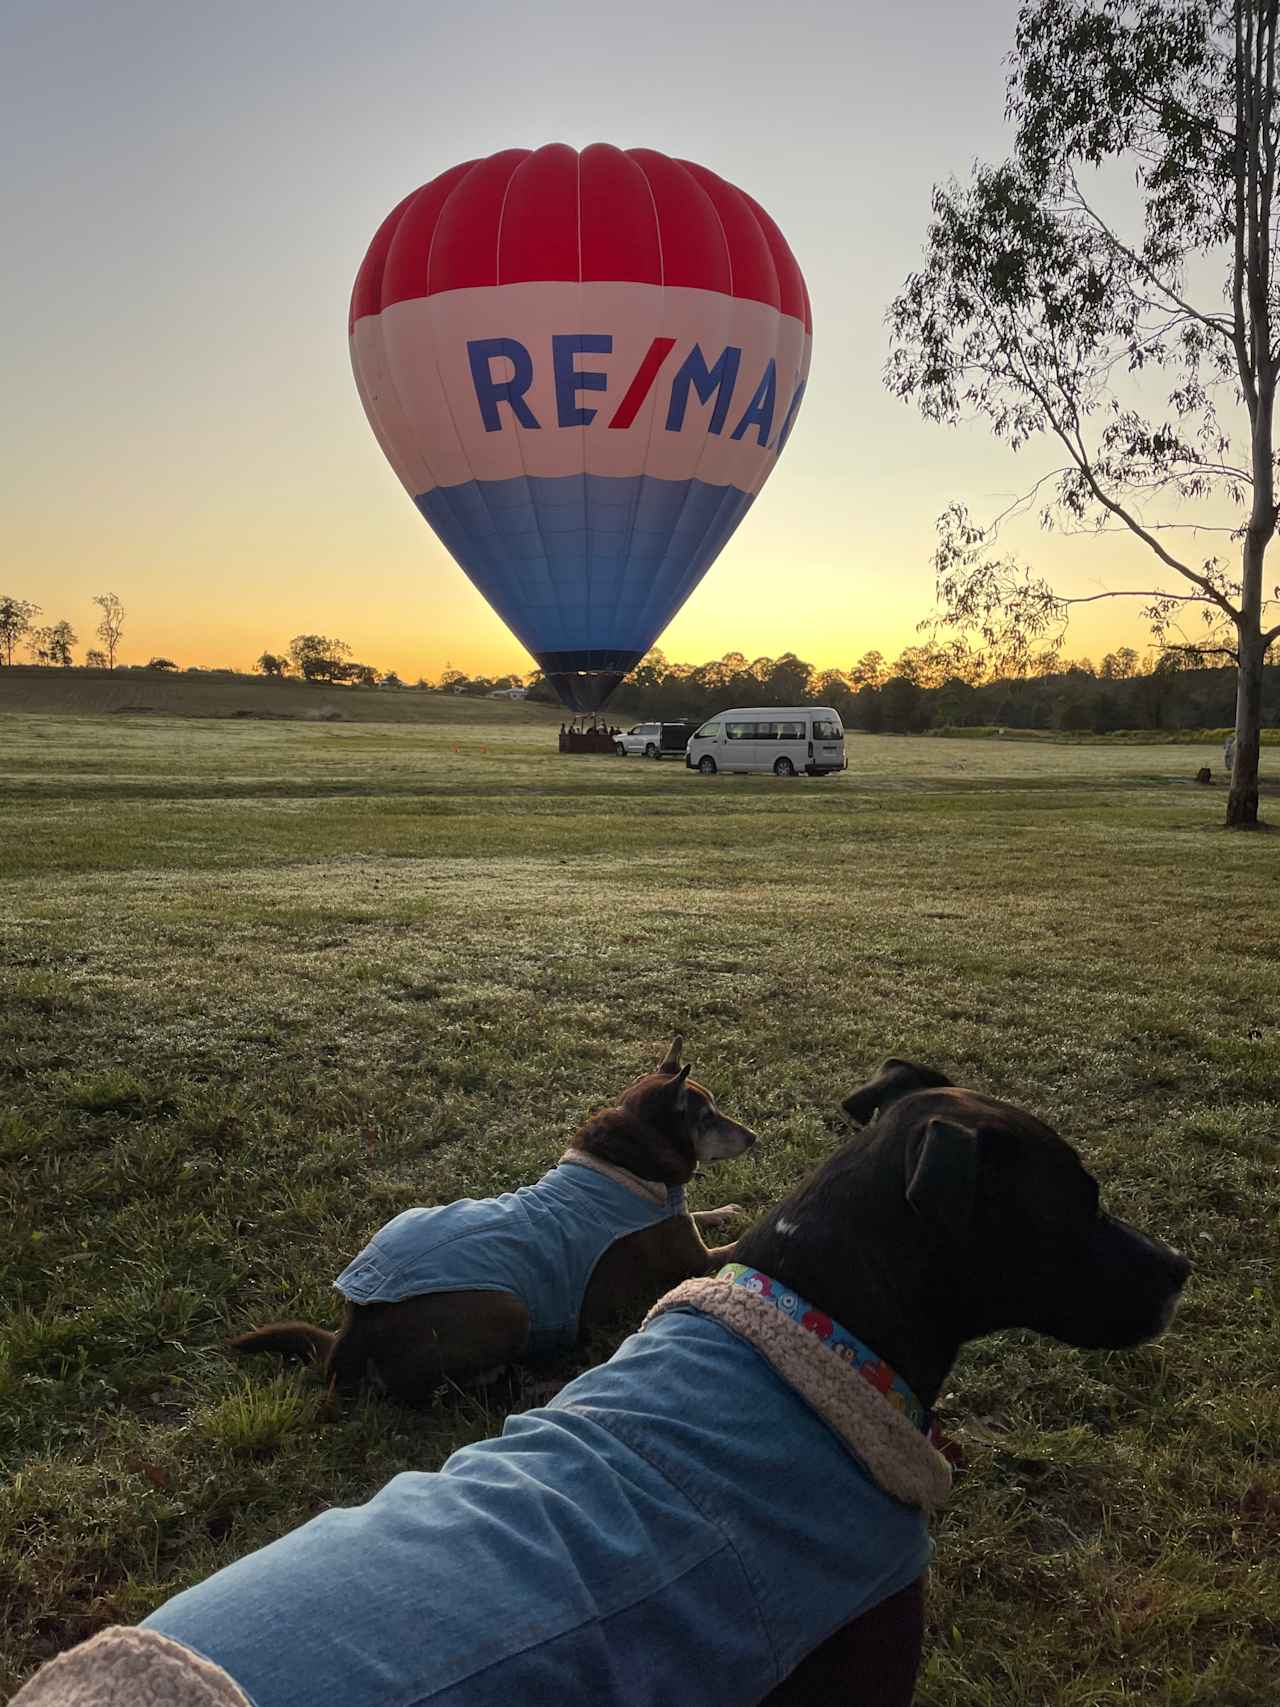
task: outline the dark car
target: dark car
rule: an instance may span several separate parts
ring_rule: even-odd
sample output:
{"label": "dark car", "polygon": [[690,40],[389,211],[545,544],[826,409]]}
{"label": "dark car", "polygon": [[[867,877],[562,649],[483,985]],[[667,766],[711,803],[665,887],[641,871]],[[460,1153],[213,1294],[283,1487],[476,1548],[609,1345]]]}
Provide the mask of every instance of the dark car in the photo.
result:
{"label": "dark car", "polygon": [[657,759],[667,756],[683,755],[689,738],[696,726],[688,721],[664,722],[651,721],[636,725],[632,729],[620,733],[615,742],[615,749],[619,756],[637,755]]}

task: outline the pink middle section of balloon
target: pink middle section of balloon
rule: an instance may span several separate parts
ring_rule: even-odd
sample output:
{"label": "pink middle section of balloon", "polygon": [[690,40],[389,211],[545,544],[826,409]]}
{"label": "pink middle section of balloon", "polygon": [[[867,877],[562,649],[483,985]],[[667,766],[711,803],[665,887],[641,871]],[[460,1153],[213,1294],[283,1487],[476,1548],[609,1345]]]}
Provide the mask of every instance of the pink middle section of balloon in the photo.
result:
{"label": "pink middle section of balloon", "polygon": [[[453,291],[400,302],[357,320],[350,341],[356,382],[370,422],[393,468],[412,496],[467,482],[583,474],[699,481],[755,494],[768,478],[794,397],[808,370],[812,340],[800,320],[759,302],[697,289],[616,282],[533,282]],[[575,334],[610,340],[610,350],[561,351],[558,387],[554,338]],[[648,366],[654,374],[628,426],[615,425],[621,406]],[[566,375],[601,375],[603,388],[578,387]],[[492,351],[494,340],[515,340],[515,359]],[[588,425],[561,425],[577,410],[595,412]],[[505,383],[517,381],[515,399],[500,396]]]}

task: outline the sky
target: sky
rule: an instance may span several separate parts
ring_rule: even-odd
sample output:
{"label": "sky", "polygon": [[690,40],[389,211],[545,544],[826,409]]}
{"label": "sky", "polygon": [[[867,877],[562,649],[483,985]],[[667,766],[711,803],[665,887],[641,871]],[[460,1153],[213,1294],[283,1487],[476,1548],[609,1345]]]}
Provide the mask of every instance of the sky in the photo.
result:
{"label": "sky", "polygon": [[[887,305],[922,257],[932,184],[1006,152],[1002,97],[1017,0],[886,6],[879,0],[654,0],[642,10],[602,0],[367,0],[358,8],[321,0],[7,0],[0,12],[0,217],[8,251],[0,282],[7,406],[0,422],[0,591],[33,600],[92,644],[93,594],[113,590],[128,610],[122,658],[243,667],[303,631],[343,636],[359,659],[404,675],[527,670],[531,662],[421,520],[375,444],[351,381],[346,314],[352,279],[377,224],[403,195],[464,158],[551,141],[647,146],[701,162],[754,194],[785,231],[814,301],[814,349],[809,388],[784,458],[724,552],[658,643],[673,660],[796,652],[820,667],[848,667],[869,648],[894,656],[934,608],[931,556],[937,514],[954,498],[988,518],[1055,462],[1046,446],[1014,457],[976,423],[951,430],[927,422],[883,389]],[[1149,584],[1141,548],[1113,538],[1046,539],[1030,524],[1011,541],[1069,592]],[[1072,656],[1146,642],[1134,601],[1095,605],[1071,627]]]}

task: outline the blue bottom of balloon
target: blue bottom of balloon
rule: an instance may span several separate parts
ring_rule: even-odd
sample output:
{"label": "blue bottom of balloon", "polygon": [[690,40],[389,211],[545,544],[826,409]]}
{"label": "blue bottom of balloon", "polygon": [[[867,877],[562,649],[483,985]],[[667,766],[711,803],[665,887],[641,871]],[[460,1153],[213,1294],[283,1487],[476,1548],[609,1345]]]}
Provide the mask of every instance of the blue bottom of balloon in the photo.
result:
{"label": "blue bottom of balloon", "polygon": [[589,654],[599,659],[643,654],[689,596],[750,507],[753,495],[731,486],[710,485],[699,480],[673,481],[646,475],[623,478],[580,474],[562,477],[525,477],[438,487],[415,498],[420,511],[476,587],[532,654]]}

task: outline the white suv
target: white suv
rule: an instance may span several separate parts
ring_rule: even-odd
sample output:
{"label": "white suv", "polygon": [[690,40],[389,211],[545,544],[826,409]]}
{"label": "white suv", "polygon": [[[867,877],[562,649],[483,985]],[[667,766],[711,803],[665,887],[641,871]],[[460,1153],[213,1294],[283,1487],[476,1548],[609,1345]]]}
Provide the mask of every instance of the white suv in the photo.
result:
{"label": "white suv", "polygon": [[620,732],[615,741],[615,750],[619,756],[629,756],[642,755],[648,758],[658,758],[660,751],[662,725],[657,722],[639,724],[624,732]]}

